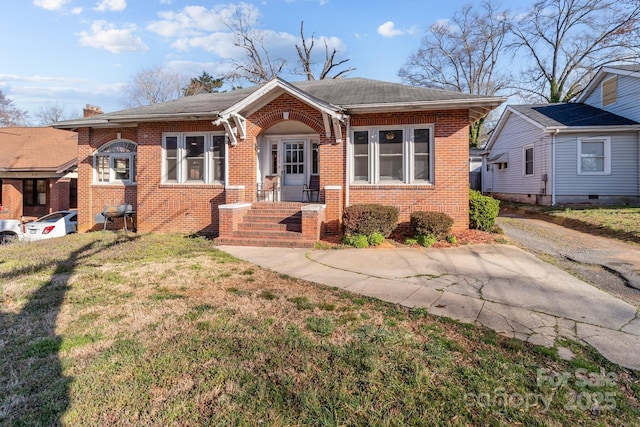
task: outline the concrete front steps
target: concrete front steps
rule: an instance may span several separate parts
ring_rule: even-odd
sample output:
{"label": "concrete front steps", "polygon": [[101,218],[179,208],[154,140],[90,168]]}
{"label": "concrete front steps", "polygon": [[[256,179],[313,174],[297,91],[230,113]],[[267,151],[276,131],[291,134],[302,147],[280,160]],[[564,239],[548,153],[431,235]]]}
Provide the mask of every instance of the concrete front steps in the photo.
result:
{"label": "concrete front steps", "polygon": [[242,246],[281,247],[314,248],[315,240],[304,239],[302,232],[302,203],[292,202],[259,202],[252,204],[251,208],[245,215],[237,230],[233,230],[233,235],[229,237],[219,237],[215,239],[218,245]]}

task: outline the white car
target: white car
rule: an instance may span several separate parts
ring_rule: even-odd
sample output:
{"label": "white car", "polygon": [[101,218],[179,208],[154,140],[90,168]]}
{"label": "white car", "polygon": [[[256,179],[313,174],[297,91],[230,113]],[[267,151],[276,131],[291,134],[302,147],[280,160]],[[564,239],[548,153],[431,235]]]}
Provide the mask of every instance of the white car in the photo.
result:
{"label": "white car", "polygon": [[77,210],[69,210],[67,211],[58,211],[42,217],[35,221],[26,223],[25,225],[24,238],[25,241],[34,241],[51,238],[58,237],[77,232]]}
{"label": "white car", "polygon": [[21,221],[17,220],[0,220],[0,245],[10,243],[18,240],[22,240],[23,236],[22,226]]}

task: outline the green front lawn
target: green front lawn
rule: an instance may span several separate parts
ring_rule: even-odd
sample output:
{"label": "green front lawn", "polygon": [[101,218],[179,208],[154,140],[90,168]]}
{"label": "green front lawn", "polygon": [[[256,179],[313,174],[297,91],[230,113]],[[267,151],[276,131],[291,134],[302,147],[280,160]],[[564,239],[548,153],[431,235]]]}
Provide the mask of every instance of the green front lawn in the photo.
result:
{"label": "green front lawn", "polygon": [[640,416],[638,373],[616,367],[588,348],[565,342],[577,356],[572,362],[560,361],[556,350],[533,346],[489,331],[429,315],[425,309],[409,309],[276,274],[218,252],[209,240],[171,235],[128,235],[98,232],[30,244],[0,246],[0,425],[260,425],[633,425]]}

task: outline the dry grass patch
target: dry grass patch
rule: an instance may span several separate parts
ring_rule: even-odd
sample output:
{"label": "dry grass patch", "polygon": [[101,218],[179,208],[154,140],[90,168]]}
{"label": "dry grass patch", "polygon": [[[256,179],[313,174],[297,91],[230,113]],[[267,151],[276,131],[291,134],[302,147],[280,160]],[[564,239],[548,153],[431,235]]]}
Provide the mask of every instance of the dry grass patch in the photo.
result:
{"label": "dry grass patch", "polygon": [[[256,425],[344,425],[531,424],[546,425],[587,424],[626,425],[639,417],[637,373],[611,365],[588,348],[565,342],[579,355],[577,364],[560,361],[556,352],[501,337],[490,331],[430,316],[425,310],[412,310],[283,276],[235,259],[215,249],[210,241],[174,236],[94,233],[34,244],[0,248],[0,283],[12,283],[3,289],[3,295],[23,295],[24,302],[16,304],[13,297],[1,300],[0,354],[2,379],[0,383],[0,425]],[[589,399],[613,392],[615,406],[593,412],[593,407],[572,407],[572,390]],[[593,386],[578,384],[575,375],[580,370],[615,374],[614,384]],[[568,374],[568,381],[557,386],[544,379],[555,378],[538,372]],[[518,396],[536,397],[538,405],[524,405]],[[543,396],[553,396],[548,407],[539,406]]]}

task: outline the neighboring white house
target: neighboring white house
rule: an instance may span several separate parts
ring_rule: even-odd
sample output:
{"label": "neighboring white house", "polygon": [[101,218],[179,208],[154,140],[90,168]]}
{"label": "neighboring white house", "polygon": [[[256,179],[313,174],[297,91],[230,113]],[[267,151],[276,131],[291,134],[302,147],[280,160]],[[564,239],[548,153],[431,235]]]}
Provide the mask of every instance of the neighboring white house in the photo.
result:
{"label": "neighboring white house", "polygon": [[546,205],[569,203],[640,203],[640,133],[640,105],[637,100],[640,89],[640,65],[608,67],[602,68],[588,85],[575,103],[567,103],[532,105],[511,105],[507,107],[489,141],[483,159],[482,174],[482,191],[501,199]]}

